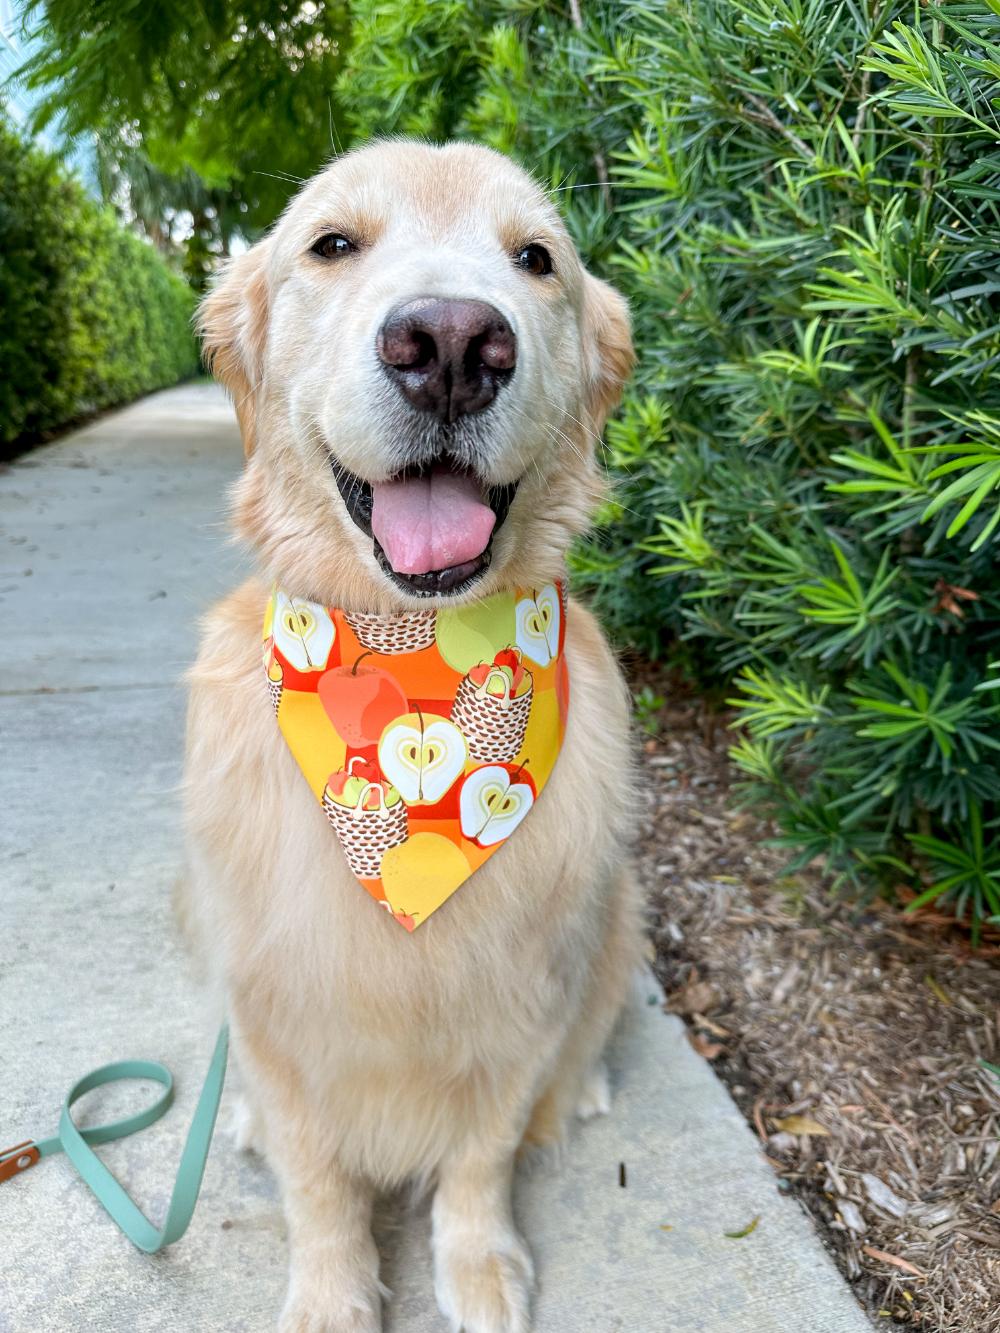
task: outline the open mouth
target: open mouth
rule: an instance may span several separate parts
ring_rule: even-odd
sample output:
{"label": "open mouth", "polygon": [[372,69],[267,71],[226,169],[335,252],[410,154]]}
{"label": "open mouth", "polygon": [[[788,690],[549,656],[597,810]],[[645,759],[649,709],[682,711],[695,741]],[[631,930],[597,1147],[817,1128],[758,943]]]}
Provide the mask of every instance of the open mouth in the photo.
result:
{"label": "open mouth", "polygon": [[416,596],[459,595],[484,574],[491,564],[493,539],[506,518],[519,482],[487,487],[472,471],[451,462],[444,456],[420,468],[407,469],[383,483],[372,484],[350,472],[331,456],[332,471],[349,514],[356,525],[372,539],[375,556],[384,572],[402,589]]}

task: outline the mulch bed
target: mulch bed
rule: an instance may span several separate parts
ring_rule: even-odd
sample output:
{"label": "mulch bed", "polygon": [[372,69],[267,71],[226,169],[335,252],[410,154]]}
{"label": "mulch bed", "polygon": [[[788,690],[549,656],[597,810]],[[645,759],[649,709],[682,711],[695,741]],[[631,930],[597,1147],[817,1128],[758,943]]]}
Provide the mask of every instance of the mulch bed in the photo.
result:
{"label": "mulch bed", "polygon": [[738,777],[727,761],[727,717],[711,713],[674,681],[655,686],[667,700],[644,747],[642,770],[646,807],[640,841],[640,871],[651,905],[657,971],[667,990],[669,1008],[685,1017],[693,1044],[728,1086],[774,1168],[778,1187],[798,1197],[862,1303],[881,1325],[948,1333],[1000,1333],[1000,1084],[977,1060],[1000,1061],[1000,948],[994,935],[977,952],[943,913],[909,917],[881,902],[863,908],[831,898],[820,867],[790,877],[783,873],[784,853],[765,844],[772,830],[757,818],[734,807],[732,788]]}

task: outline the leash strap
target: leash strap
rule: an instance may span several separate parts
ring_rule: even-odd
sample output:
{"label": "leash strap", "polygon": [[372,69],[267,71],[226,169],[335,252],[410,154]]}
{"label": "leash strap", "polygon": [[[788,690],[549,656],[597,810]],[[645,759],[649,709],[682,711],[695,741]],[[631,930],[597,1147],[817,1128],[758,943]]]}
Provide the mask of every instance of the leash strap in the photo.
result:
{"label": "leash strap", "polygon": [[[64,1151],[90,1189],[121,1230],[138,1248],[151,1255],[177,1240],[185,1233],[196,1205],[222,1093],[228,1053],[228,1026],[222,1025],[183,1150],[164,1225],[157,1230],[90,1146],[123,1138],[158,1122],[174,1101],[173,1075],[159,1062],[130,1060],[112,1063],[91,1071],[72,1086],[63,1104],[57,1134],[38,1142],[27,1141],[0,1152],[0,1183],[32,1167],[40,1158]],[[81,1129],[72,1120],[71,1108],[82,1096],[98,1087],[124,1079],[147,1079],[161,1084],[165,1090],[154,1103],[134,1115],[107,1124]]]}

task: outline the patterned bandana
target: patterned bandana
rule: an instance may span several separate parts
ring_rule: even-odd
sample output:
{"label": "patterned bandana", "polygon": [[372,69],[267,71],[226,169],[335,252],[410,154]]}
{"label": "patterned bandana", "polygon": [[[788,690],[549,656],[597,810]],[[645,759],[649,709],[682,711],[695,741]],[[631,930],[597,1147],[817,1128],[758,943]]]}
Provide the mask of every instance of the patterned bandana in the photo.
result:
{"label": "patterned bandana", "polygon": [[323,807],[359,883],[409,931],[421,924],[504,842],[530,810],[559,756],[570,691],[563,649],[565,634],[564,586],[560,583],[508,592],[457,609],[421,610],[388,617],[348,613],[273,591],[264,622],[264,670],[279,726],[299,767]]}

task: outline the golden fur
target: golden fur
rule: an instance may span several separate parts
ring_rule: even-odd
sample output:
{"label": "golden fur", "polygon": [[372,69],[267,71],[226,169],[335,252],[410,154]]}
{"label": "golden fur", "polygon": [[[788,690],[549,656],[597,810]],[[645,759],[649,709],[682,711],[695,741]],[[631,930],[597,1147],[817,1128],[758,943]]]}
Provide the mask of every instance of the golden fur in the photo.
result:
{"label": "golden fur", "polygon": [[[369,541],[349,520],[324,455],[332,447],[350,469],[377,481],[399,467],[381,380],[371,368],[374,331],[389,306],[415,295],[452,293],[491,301],[507,313],[518,334],[519,371],[489,411],[483,454],[492,479],[524,478],[476,596],[516,583],[557,578],[567,544],[586,524],[600,490],[593,443],[632,363],[628,321],[622,298],[584,271],[556,213],[536,186],[512,163],[482,148],[391,142],[342,158],[303,189],[269,237],[230,265],[202,308],[206,354],[235,400],[249,461],[235,494],[236,527],[256,551],[263,573],[209,612],[191,685],[186,786],[189,869],[181,907],[224,999],[250,1105],[246,1115],[281,1183],[289,1227],[292,1270],[282,1333],[372,1333],[381,1328],[382,1291],[369,1223],[373,1191],[408,1180],[432,1182],[435,1290],[450,1327],[472,1333],[525,1333],[533,1268],[509,1210],[512,1167],[520,1143],[558,1141],[569,1115],[608,1109],[601,1054],[641,952],[638,896],[626,863],[632,800],[627,694],[615,662],[593,618],[575,602],[568,612],[566,654],[573,688],[561,759],[529,818],[443,909],[411,936],[360,889],[275,724],[260,671],[260,627],[269,579],[312,600],[386,614],[413,603],[378,570]],[[364,251],[325,269],[306,256],[312,239],[324,228],[363,237]],[[555,281],[539,283],[513,266],[510,253],[541,238],[554,254]]]}

